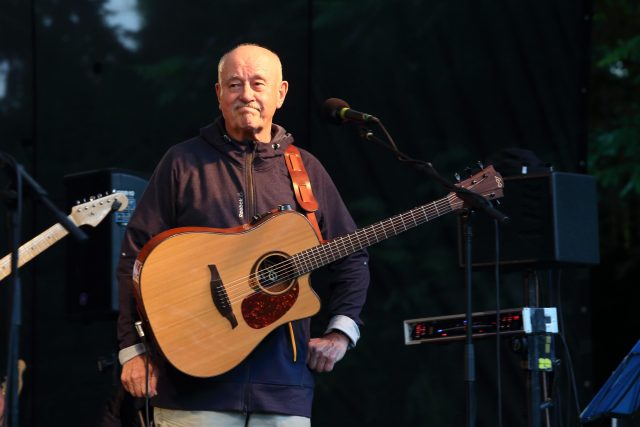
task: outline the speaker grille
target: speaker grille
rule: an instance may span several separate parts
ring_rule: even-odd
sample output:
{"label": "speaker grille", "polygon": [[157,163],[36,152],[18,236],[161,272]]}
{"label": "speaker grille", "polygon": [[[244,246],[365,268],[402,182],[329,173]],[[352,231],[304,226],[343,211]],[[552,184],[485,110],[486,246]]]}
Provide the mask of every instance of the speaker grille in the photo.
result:
{"label": "speaker grille", "polygon": [[115,271],[119,258],[119,253],[126,226],[140,196],[146,187],[147,179],[140,173],[118,169],[102,169],[68,175],[64,177],[67,203],[71,206],[80,200],[115,190],[127,194],[129,204],[124,211],[112,213],[96,227],[84,227],[90,239],[81,244],[67,238],[66,271],[67,275],[66,292],[66,307],[68,315],[79,319],[114,317],[119,308],[118,297],[118,287]]}
{"label": "speaker grille", "polygon": [[[498,209],[510,217],[510,223],[500,226],[501,245],[500,250],[500,264],[506,267],[569,265],[582,264],[588,265],[599,263],[599,247],[596,190],[594,177],[586,175],[556,172],[542,174],[505,177],[504,197]],[[486,267],[495,266],[495,235],[493,222],[480,213],[473,215],[472,267]],[[464,243],[461,223],[459,223],[459,265],[464,266]]]}

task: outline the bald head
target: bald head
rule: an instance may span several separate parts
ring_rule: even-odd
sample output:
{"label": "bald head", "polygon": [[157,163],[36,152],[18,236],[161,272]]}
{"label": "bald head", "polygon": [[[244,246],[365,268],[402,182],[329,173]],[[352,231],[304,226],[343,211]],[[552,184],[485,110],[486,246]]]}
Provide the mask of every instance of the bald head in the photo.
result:
{"label": "bald head", "polygon": [[245,43],[237,46],[224,54],[220,59],[218,65],[218,83],[220,83],[221,75],[224,64],[230,55],[237,53],[245,53],[263,55],[269,56],[276,65],[278,79],[281,81],[283,77],[282,66],[279,56],[274,52],[260,45],[251,43]]}
{"label": "bald head", "polygon": [[249,140],[267,142],[271,141],[272,120],[275,113],[282,105],[288,90],[288,83],[282,80],[282,66],[280,60],[276,54],[266,48],[253,44],[247,44],[238,46],[224,55],[219,62],[218,73],[218,81],[215,86],[219,104],[229,136],[239,141],[245,141]]}

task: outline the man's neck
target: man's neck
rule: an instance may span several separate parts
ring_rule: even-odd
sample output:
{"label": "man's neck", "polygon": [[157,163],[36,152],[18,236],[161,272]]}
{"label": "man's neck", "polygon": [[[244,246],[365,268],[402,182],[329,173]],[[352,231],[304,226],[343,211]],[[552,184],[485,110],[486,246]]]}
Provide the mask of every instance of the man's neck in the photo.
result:
{"label": "man's neck", "polygon": [[233,132],[227,129],[228,134],[234,139],[238,141],[256,141],[264,143],[267,143],[271,141],[271,128],[267,131],[263,130],[256,132],[253,130],[248,129],[237,132]]}

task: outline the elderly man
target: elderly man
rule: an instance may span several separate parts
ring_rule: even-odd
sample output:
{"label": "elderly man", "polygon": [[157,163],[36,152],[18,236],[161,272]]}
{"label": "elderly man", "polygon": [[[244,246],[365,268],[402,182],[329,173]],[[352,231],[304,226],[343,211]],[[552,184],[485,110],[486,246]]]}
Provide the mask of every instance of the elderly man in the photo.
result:
{"label": "elderly man", "polygon": [[[310,339],[310,319],[302,319],[278,327],[265,337],[244,360],[228,372],[209,378],[197,378],[180,372],[158,354],[147,354],[132,325],[137,320],[132,295],[132,273],[134,261],[142,246],[154,236],[167,229],[185,226],[228,228],[246,224],[254,215],[267,212],[280,205],[289,205],[300,211],[283,154],[293,142],[293,136],[272,122],[275,112],[283,105],[288,89],[288,82],[283,80],[281,62],[275,53],[257,45],[246,44],[235,47],[220,59],[215,89],[222,117],[202,129],[198,136],[170,148],[157,166],[128,226],[122,249],[122,258],[118,268],[121,308],[118,327],[123,386],[134,396],[141,397],[145,395],[145,365],[149,366],[148,392],[152,399],[156,426],[309,426],[314,383],[311,371],[329,372],[359,338],[360,312],[365,300],[369,279],[366,253],[361,251],[331,264],[330,294],[327,303],[331,318],[324,336]],[[355,231],[355,225],[330,178],[318,160],[305,150],[299,150],[320,208],[315,213],[323,238],[329,239]]]}

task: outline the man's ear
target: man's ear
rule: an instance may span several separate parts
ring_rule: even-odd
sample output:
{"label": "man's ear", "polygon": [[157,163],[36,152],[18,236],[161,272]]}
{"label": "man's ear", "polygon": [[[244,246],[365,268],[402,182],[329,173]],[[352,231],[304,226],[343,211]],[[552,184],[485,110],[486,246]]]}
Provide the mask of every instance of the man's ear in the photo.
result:
{"label": "man's ear", "polygon": [[221,87],[219,83],[217,81],[215,84],[215,88],[216,96],[218,100],[219,104],[220,103]]}
{"label": "man's ear", "polygon": [[277,108],[281,108],[283,104],[286,97],[286,95],[288,91],[288,82],[286,81],[282,81],[278,89],[278,97]]}

